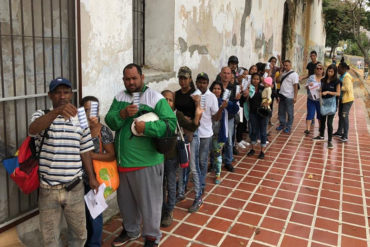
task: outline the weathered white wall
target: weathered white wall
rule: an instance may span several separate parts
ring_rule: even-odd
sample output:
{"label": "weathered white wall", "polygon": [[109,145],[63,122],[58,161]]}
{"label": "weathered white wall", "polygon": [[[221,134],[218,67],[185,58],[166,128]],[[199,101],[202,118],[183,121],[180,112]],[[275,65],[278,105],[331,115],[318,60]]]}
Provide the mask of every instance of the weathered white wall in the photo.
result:
{"label": "weathered white wall", "polygon": [[270,56],[279,54],[281,50],[282,20],[283,18],[283,0],[268,1],[226,1],[224,0],[200,1],[176,0],[175,19],[175,67],[176,71],[181,65],[187,65],[194,70],[193,74],[194,78],[198,72],[203,71],[207,72],[213,80],[221,67],[227,64],[227,60],[230,55],[237,55],[240,61],[240,65],[248,67],[260,61],[266,61]]}
{"label": "weathered white wall", "polygon": [[173,71],[174,61],[174,24],[175,20],[173,11],[175,3],[175,0],[151,0],[145,2],[145,64],[152,68],[164,71]]}
{"label": "weathered white wall", "polygon": [[98,0],[81,0],[81,50],[82,72],[82,96],[91,95],[98,97],[101,102],[100,107],[101,113],[105,113],[109,108],[114,96],[123,88],[122,75],[122,71],[125,65],[131,62],[133,58],[132,43],[132,0],[110,0],[109,2]]}

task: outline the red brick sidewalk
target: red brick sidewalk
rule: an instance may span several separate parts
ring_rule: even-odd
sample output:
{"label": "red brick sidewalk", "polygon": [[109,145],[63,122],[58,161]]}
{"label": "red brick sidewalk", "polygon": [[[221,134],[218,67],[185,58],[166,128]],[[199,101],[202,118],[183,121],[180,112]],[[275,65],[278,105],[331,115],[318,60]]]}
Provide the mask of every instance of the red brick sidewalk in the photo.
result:
{"label": "red brick sidewalk", "polygon": [[[222,172],[222,182],[217,186],[213,184],[214,175],[209,173],[203,207],[196,213],[191,214],[187,212],[194,197],[191,188],[185,201],[177,205],[174,211],[174,222],[170,228],[162,228],[163,237],[160,246],[178,247],[185,246],[290,246],[298,247],[305,246],[370,246],[369,216],[370,212],[370,139],[366,124],[366,112],[362,100],[357,100],[351,109],[350,120],[349,143],[342,143],[334,137],[334,150],[328,150],[326,141],[312,141],[312,137],[318,135],[318,127],[316,123],[315,133],[306,137],[303,133],[305,128],[306,96],[301,96],[296,104],[294,124],[290,135],[275,131],[275,126],[270,128],[271,136],[264,160],[258,160],[256,155],[252,157],[245,156],[247,150],[242,150],[242,155],[236,157],[234,173]],[[122,231],[122,220],[117,216],[104,225],[103,246],[110,246],[111,241]],[[125,246],[142,246],[142,240],[129,243]],[[334,128],[336,131],[337,117]]]}

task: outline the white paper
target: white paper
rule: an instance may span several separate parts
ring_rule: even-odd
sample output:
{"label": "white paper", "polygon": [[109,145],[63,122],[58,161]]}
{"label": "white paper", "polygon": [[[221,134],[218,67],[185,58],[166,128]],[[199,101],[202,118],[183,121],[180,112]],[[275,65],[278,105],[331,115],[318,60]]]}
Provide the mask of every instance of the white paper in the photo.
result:
{"label": "white paper", "polygon": [[314,100],[320,99],[319,98],[320,96],[319,91],[320,87],[320,83],[313,83],[313,85],[308,87],[310,88],[309,89],[312,96]]}
{"label": "white paper", "polygon": [[104,191],[106,186],[103,182],[99,187],[98,189],[98,193],[96,195],[93,190],[90,190],[84,197],[87,207],[93,219],[94,219],[102,213],[108,206],[106,203],[104,196]]}

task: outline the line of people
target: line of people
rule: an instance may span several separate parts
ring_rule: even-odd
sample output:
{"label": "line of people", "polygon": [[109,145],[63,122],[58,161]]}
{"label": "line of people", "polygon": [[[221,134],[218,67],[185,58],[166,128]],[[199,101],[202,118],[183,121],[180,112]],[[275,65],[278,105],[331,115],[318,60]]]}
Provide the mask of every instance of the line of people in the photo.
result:
{"label": "line of people", "polygon": [[[210,84],[209,76],[203,72],[197,75],[194,84],[191,69],[185,66],[181,67],[177,74],[180,89],[175,92],[165,90],[161,94],[145,85],[141,67],[135,64],[127,64],[123,70],[123,81],[126,88],[116,95],[105,118],[108,128],[100,123],[99,118],[89,117],[89,127],[83,130],[76,119],[77,109],[71,102],[73,96],[71,83],[62,77],[52,80],[49,87],[49,94],[53,107],[51,111],[46,113],[40,110],[33,114],[29,130],[30,134],[41,139],[43,135],[47,134],[40,156],[40,195],[39,199],[40,223],[44,246],[59,246],[61,242],[60,235],[60,222],[62,213],[67,220],[70,235],[68,241],[73,246],[100,246],[102,231],[102,216],[92,220],[84,206],[83,195],[90,188],[97,190],[99,185],[92,167],[92,159],[103,160],[117,159],[120,184],[117,191],[117,199],[123,222],[123,231],[112,241],[112,246],[120,246],[143,235],[146,246],[158,246],[161,236],[160,226],[166,227],[172,225],[174,205],[184,200],[189,180],[193,182],[194,200],[189,209],[190,214],[202,208],[207,175],[212,171],[215,184],[222,182],[222,162],[226,171],[234,172],[233,164],[235,147],[244,148],[250,146],[247,156],[255,155],[258,143],[260,147],[258,158],[263,160],[268,142],[267,126],[273,124],[271,120],[274,99],[278,102],[278,114],[279,124],[276,129],[290,134],[294,118],[294,105],[297,99],[300,77],[293,71],[291,61],[287,60],[282,62],[279,56],[270,58],[268,63],[257,63],[248,69],[240,67],[237,56],[231,56],[214,81]],[[316,112],[320,121],[320,133],[314,140],[324,140],[325,124],[328,128],[328,148],[332,148],[332,135],[338,135],[344,142],[348,140],[348,116],[353,100],[352,78],[347,71],[350,67],[342,61],[338,66],[339,80],[337,78],[337,67],[331,64],[323,75],[323,65],[315,60],[316,52],[311,52],[312,61],[307,67],[309,73],[306,85],[308,95],[307,102],[307,127],[304,134],[310,134],[311,122]],[[188,168],[180,168],[175,148],[164,155],[158,152],[153,140],[164,136],[168,131],[175,133],[184,133],[185,140],[190,144],[190,159]],[[338,131],[332,134],[332,124],[337,104],[333,99],[339,100],[339,124]],[[88,95],[81,102],[88,116],[92,102],[98,102],[97,98]],[[148,111],[156,114],[158,120],[144,121],[137,118]],[[139,94],[138,103],[133,104],[137,93]],[[65,189],[71,185],[75,186],[69,192]],[[115,131],[114,145],[111,130]],[[250,133],[247,141],[245,133]],[[282,68],[277,67],[278,60]]]}

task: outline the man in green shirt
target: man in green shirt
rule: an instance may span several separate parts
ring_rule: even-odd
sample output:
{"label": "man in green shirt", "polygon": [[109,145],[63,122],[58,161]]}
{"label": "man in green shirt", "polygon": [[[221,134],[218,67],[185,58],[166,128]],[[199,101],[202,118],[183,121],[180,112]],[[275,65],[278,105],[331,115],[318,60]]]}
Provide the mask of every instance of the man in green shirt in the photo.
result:
{"label": "man in green shirt", "polygon": [[[128,64],[123,71],[123,79],[126,89],[121,91],[116,95],[110,108],[105,118],[107,125],[114,131],[116,131],[115,142],[115,148],[117,156],[118,168],[120,175],[120,183],[117,193],[117,199],[123,221],[123,231],[112,243],[113,246],[120,246],[129,241],[139,238],[141,230],[141,224],[143,224],[143,232],[142,234],[145,239],[145,246],[153,246],[158,245],[161,237],[160,226],[163,197],[162,191],[163,175],[163,168],[164,156],[157,151],[153,143],[153,138],[164,137],[166,130],[166,122],[173,133],[176,127],[176,117],[171,108],[161,94],[151,89],[144,85],[144,76],[140,67],[135,64]],[[150,122],[138,121],[135,119],[144,112],[153,112],[158,116],[159,120]],[[135,92],[140,94],[139,104],[133,104]],[[139,136],[134,135],[131,130],[131,126],[134,121],[135,129]]]}

